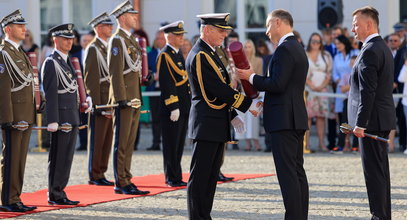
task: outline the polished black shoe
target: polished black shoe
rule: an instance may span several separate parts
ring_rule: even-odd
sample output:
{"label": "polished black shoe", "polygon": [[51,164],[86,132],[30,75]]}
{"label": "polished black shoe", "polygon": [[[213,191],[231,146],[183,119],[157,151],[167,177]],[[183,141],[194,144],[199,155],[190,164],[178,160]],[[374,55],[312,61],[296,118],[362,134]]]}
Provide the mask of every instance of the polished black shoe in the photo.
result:
{"label": "polished black shoe", "polygon": [[233,177],[225,177],[221,172],[218,177],[218,181],[224,182],[231,181],[235,178]]}
{"label": "polished black shoe", "polygon": [[32,206],[33,207],[25,206],[22,202],[18,202],[13,204],[0,206],[0,211],[9,212],[25,212],[32,211],[38,207]]}
{"label": "polished black shoe", "polygon": [[113,182],[109,181],[105,178],[103,178],[96,180],[92,180],[88,181],[89,185],[107,186],[113,186],[114,184]]}
{"label": "polished black shoe", "polygon": [[76,205],[80,203],[79,201],[74,201],[70,200],[67,198],[62,198],[64,199],[54,200],[48,200],[48,204],[51,205]]}
{"label": "polished black shoe", "polygon": [[182,187],[187,185],[187,183],[182,181],[167,181],[166,184],[170,187]]}
{"label": "polished black shoe", "polygon": [[151,193],[148,191],[144,191],[138,190],[136,186],[133,184],[131,184],[124,187],[115,187],[114,190],[116,194],[136,195],[143,195]]}
{"label": "polished black shoe", "polygon": [[153,145],[145,150],[150,151],[159,151],[160,150],[160,146],[158,145]]}

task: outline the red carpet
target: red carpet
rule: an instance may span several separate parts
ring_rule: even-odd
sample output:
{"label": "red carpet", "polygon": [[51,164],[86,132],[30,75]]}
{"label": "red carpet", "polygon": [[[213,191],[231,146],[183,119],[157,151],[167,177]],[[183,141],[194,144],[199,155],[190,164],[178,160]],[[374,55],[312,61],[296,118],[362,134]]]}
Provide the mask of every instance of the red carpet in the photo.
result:
{"label": "red carpet", "polygon": [[[80,201],[80,204],[73,206],[60,206],[56,205],[52,206],[47,204],[47,189],[38,191],[31,193],[23,193],[21,197],[24,204],[30,206],[37,206],[38,208],[34,211],[22,213],[6,212],[0,212],[0,218],[10,218],[28,214],[67,208],[88,206],[94,204],[137,197],[141,195],[129,195],[115,194],[112,186],[77,185],[72,186],[68,186],[65,190],[69,199],[73,200]],[[164,177],[163,173],[158,175],[152,175],[137,177],[133,177],[132,182],[141,190],[147,190],[151,193],[143,196],[150,196],[165,192],[177,190],[185,188],[186,187],[167,187],[164,183]],[[274,174],[226,174],[226,176],[232,176],[236,178],[233,181],[271,176]],[[185,181],[189,179],[189,174],[183,174],[183,180]]]}

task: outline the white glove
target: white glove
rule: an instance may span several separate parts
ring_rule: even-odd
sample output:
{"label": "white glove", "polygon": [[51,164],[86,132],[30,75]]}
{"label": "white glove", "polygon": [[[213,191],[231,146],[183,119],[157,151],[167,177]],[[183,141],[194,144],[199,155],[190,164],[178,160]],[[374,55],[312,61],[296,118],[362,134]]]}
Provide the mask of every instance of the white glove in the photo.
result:
{"label": "white glove", "polygon": [[86,101],[88,103],[88,107],[85,111],[85,113],[87,113],[91,112],[93,104],[92,99],[90,96],[87,96]]}
{"label": "white glove", "polygon": [[236,132],[241,134],[245,132],[246,131],[244,122],[240,116],[237,116],[233,119],[232,119],[231,123],[234,128],[234,129]]}
{"label": "white glove", "polygon": [[178,121],[180,114],[180,110],[178,109],[173,110],[171,111],[170,120],[174,122]]}
{"label": "white glove", "polygon": [[263,102],[260,100],[257,99],[253,100],[251,105],[249,109],[249,112],[253,114],[253,116],[257,117],[262,111],[263,109]]}
{"label": "white glove", "polygon": [[48,124],[47,129],[47,131],[52,132],[56,132],[58,129],[58,123],[55,122],[53,123]]}

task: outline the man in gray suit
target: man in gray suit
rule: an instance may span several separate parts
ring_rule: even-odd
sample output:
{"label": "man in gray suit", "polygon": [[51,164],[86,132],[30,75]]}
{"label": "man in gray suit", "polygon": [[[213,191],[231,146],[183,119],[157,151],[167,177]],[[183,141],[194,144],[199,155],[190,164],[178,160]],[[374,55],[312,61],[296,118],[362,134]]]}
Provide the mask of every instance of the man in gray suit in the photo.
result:
{"label": "man in gray suit", "polygon": [[394,64],[391,52],[382,38],[378,34],[379,19],[377,10],[369,6],[355,10],[353,13],[353,21],[352,30],[355,34],[356,39],[364,43],[353,68],[350,83],[351,86],[348,101],[348,120],[350,125],[354,127],[353,133],[359,138],[359,143],[367,190],[372,220],[391,220],[390,184],[390,180],[388,156],[387,150],[389,144],[365,137],[365,132],[377,135],[381,137],[388,138],[390,130],[395,129],[396,120],[394,104],[392,96],[393,86],[393,74]]}

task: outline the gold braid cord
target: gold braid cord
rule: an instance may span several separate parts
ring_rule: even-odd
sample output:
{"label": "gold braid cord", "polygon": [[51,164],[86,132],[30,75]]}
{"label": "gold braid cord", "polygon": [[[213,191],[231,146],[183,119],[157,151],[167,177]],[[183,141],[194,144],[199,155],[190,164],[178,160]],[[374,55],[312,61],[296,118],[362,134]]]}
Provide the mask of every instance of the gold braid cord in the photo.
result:
{"label": "gold braid cord", "polygon": [[[174,82],[176,86],[180,86],[184,84],[184,83],[188,81],[188,76],[186,70],[182,70],[178,68],[178,67],[171,58],[170,55],[164,52],[160,55],[157,63],[157,72],[159,72],[160,68],[161,60],[162,56],[165,56],[166,60],[167,67]],[[170,67],[171,66],[174,71],[179,75],[183,77],[183,78],[184,79],[179,82],[177,82]]]}
{"label": "gold braid cord", "polygon": [[210,103],[216,101],[216,97],[214,100],[209,100],[207,96],[205,91],[204,86],[201,69],[201,54],[203,54],[206,58],[223,83],[227,84],[226,83],[221,73],[216,65],[209,55],[201,51],[201,52],[198,53],[196,59],[196,72],[202,95],[205,101],[208,105],[210,107],[218,110],[223,108],[228,104],[224,103],[221,105],[217,105]]}

